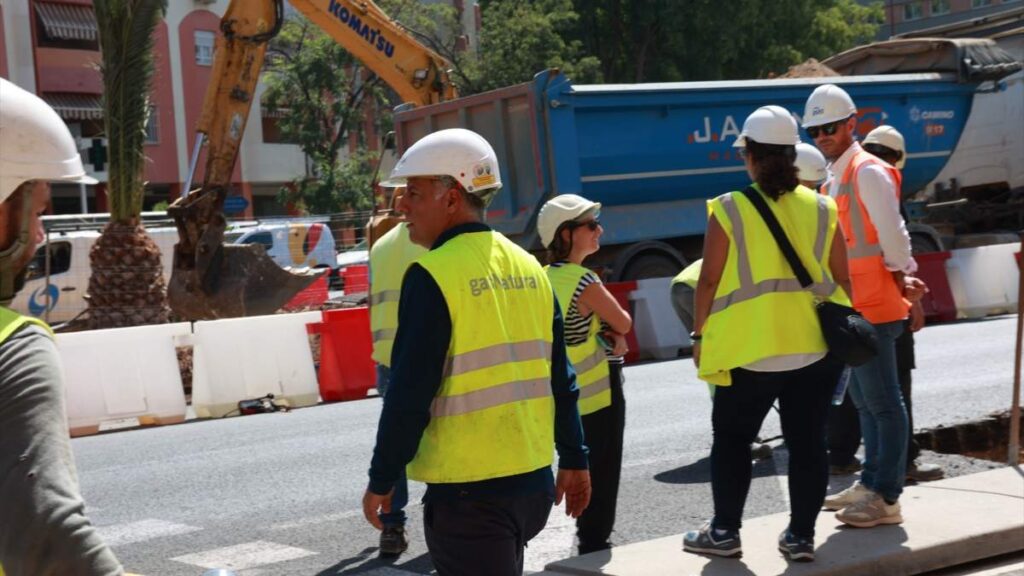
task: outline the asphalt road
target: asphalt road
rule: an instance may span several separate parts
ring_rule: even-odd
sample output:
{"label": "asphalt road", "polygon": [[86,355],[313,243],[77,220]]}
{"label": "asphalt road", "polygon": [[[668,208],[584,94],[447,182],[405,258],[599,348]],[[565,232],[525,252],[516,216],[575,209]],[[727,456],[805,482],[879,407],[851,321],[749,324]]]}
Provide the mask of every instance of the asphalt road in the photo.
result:
{"label": "asphalt road", "polygon": [[[89,513],[129,571],[148,575],[201,575],[207,567],[234,567],[245,575],[366,574],[388,576],[431,573],[423,541],[419,500],[423,488],[412,485],[410,513],[411,549],[394,564],[376,559],[377,532],[362,519],[361,500],[381,402],[374,399],[272,414],[187,423],[170,427],[121,431],[72,441]],[[705,385],[697,381],[691,360],[681,359],[626,368],[627,423],[625,457],[615,542],[622,544],[679,533],[699,524],[712,513],[708,467],[710,403]],[[1010,405],[1015,327],[1015,318],[998,318],[930,327],[918,336],[918,369],[915,373],[915,416],[918,429],[974,419]],[[777,449],[775,458],[757,463],[745,515],[753,517],[785,510],[785,451]],[[556,510],[546,530],[528,548],[527,569],[539,570],[547,562],[573,554],[573,524]],[[942,460],[953,474],[981,470],[989,465],[957,457],[928,456]],[[772,413],[765,422],[762,437],[779,435],[778,418]],[[834,483],[833,490],[846,486],[849,478]]]}

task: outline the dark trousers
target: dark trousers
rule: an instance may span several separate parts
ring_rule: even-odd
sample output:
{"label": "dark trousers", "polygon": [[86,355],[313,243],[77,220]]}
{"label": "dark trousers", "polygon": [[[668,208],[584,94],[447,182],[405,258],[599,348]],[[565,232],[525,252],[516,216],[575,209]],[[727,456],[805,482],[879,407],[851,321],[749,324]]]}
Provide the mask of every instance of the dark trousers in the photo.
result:
{"label": "dark trousers", "polygon": [[439,576],[521,576],[523,572],[524,552],[526,543],[538,534],[545,526],[553,504],[551,494],[537,493],[522,496],[465,498],[450,500],[427,501],[424,505],[424,530],[427,547]]}
{"label": "dark trousers", "polygon": [[614,526],[622,463],[625,420],[625,402],[622,384],[622,364],[610,364],[611,405],[596,412],[581,417],[584,431],[585,442],[589,449],[588,455],[592,488],[590,504],[576,522],[580,555],[608,548],[610,536]]}
{"label": "dark trousers", "polygon": [[831,397],[842,370],[841,364],[828,356],[814,364],[797,370],[782,372],[757,372],[740,369],[731,370],[732,386],[716,388],[713,404],[713,444],[711,454],[711,477],[715,512],[712,524],[717,529],[739,530],[746,498],[750,487],[752,472],[750,443],[756,438],[764,418],[774,402],[778,400],[783,435],[789,454],[789,495],[791,504],[790,531],[800,537],[813,537],[815,521],[825,497],[828,479],[828,465],[826,445],[826,423]]}
{"label": "dark trousers", "polygon": [[[848,393],[840,406],[831,406],[828,426],[829,463],[838,467],[852,463],[861,441],[861,433],[858,413]],[[908,326],[896,341],[896,355],[897,371],[901,392],[908,416],[909,427],[907,457],[907,466],[910,467],[920,454],[920,448],[913,436],[914,427],[912,405],[912,371],[915,367],[914,340]]]}

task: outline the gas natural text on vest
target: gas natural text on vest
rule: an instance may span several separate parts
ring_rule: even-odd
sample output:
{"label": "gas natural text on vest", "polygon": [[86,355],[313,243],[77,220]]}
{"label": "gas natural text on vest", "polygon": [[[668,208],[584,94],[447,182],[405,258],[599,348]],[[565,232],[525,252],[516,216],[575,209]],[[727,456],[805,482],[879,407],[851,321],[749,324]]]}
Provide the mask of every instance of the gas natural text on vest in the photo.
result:
{"label": "gas natural text on vest", "polygon": [[479,296],[485,291],[495,289],[501,289],[505,290],[514,289],[518,290],[529,289],[534,290],[538,288],[538,284],[537,279],[531,276],[524,277],[518,276],[513,276],[501,277],[496,274],[492,274],[489,278],[485,277],[474,279],[469,282],[469,287],[473,296]]}

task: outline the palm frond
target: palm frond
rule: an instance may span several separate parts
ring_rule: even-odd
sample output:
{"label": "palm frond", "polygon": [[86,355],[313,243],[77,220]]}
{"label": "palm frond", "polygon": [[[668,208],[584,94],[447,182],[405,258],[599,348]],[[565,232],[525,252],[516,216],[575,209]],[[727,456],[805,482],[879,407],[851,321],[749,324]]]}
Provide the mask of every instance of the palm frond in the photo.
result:
{"label": "palm frond", "polygon": [[93,0],[102,54],[101,67],[104,87],[103,100],[105,125],[110,157],[108,191],[112,221],[127,223],[136,219],[141,212],[144,193],[145,144],[146,126],[150,110],[149,95],[155,68],[154,55],[154,31],[166,12],[167,0]]}

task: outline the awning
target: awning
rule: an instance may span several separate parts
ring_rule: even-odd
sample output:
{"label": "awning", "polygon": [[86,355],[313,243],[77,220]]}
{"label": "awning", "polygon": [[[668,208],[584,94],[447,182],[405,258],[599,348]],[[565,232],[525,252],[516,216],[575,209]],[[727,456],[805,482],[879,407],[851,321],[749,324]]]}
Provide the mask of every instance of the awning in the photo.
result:
{"label": "awning", "polygon": [[67,93],[43,93],[42,97],[64,120],[101,120],[103,116],[102,102],[99,95]]}
{"label": "awning", "polygon": [[97,41],[97,24],[93,10],[90,6],[65,4],[37,1],[34,5],[48,36],[54,39],[92,41]]}

